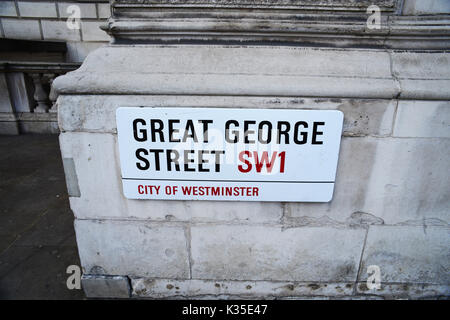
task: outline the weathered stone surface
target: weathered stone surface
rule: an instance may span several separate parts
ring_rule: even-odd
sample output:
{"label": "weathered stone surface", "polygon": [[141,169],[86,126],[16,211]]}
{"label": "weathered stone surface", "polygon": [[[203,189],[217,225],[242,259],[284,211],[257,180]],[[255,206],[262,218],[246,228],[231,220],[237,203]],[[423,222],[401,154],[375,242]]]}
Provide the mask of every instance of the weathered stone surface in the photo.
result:
{"label": "weathered stone surface", "polygon": [[304,297],[317,296],[322,298],[329,297],[336,297],[352,295],[353,289],[353,283],[329,283],[274,281],[234,281],[212,280],[198,280],[194,279],[188,280],[131,278],[132,296],[140,298],[194,298],[211,297],[215,299],[220,298],[253,298],[257,297],[268,299],[285,297]]}
{"label": "weathered stone surface", "polygon": [[59,21],[43,20],[41,21],[43,36],[45,40],[57,40],[76,41],[80,41],[80,34],[79,30],[75,29],[69,29],[66,24],[66,21]]}
{"label": "weathered stone surface", "polygon": [[21,132],[34,133],[47,133],[56,134],[59,132],[58,125],[56,121],[21,121],[20,120],[19,125]]}
{"label": "weathered stone surface", "polygon": [[448,160],[450,156],[450,141],[446,139],[406,139],[384,138],[343,138],[341,148],[334,196],[332,201],[328,203],[287,203],[287,217],[293,217],[295,222],[302,225],[314,224],[319,218],[327,218],[320,223],[333,224],[338,224],[345,221],[355,212],[364,212],[382,220],[386,224],[409,223],[447,225],[449,221],[448,210],[450,203],[448,192],[450,184],[447,174]]}
{"label": "weathered stone surface", "polygon": [[176,226],[169,226],[153,225],[140,222],[112,221],[102,220],[98,221],[92,220],[75,220],[75,229],[83,273],[106,275],[123,275],[147,277],[189,278],[189,266],[187,246],[187,242],[184,229]]}
{"label": "weathered stone surface", "polygon": [[449,62],[447,54],[444,52],[414,52],[394,51],[391,53],[392,59],[392,71],[395,76],[401,79],[426,79],[430,80],[435,79],[450,79],[450,69],[448,68]]}
{"label": "weathered stone surface", "polygon": [[[0,134],[3,135],[18,135],[19,133],[18,125],[17,122],[13,121],[10,121],[6,122],[0,121]],[[1,118],[1,114],[0,116]]]}
{"label": "weathered stone surface", "polygon": [[17,16],[16,8],[15,5],[14,1],[1,1],[0,4],[0,16]]}
{"label": "weathered stone surface", "polygon": [[348,50],[289,47],[241,46],[214,46],[210,45],[196,46],[185,45],[181,47],[176,45],[154,46],[129,47],[113,46],[101,48],[93,52],[77,71],[58,78],[54,81],[54,88],[61,93],[125,94],[230,95],[278,96],[352,97],[359,98],[392,98],[398,95],[399,89],[391,74],[390,57],[386,51],[378,50]]}
{"label": "weathered stone surface", "polygon": [[444,225],[449,222],[448,210],[450,203],[448,192],[450,188],[450,182],[445,173],[448,167],[447,160],[450,155],[450,141],[446,139],[378,139],[376,157],[373,161],[372,172],[367,186],[363,212],[371,213],[381,218],[387,223],[397,223],[412,220],[434,219],[441,220]]}
{"label": "weathered stone surface", "polygon": [[354,295],[354,282],[337,283],[270,281],[251,281],[205,280],[150,279],[142,278],[131,278],[132,296],[138,298],[146,298],[161,299],[165,298],[188,299],[245,299],[251,298],[274,299],[318,299],[357,299],[435,299],[441,297],[448,297],[450,293],[450,286],[446,285],[422,284],[411,283],[407,284],[383,283],[380,289],[368,289],[366,282],[358,282],[356,286],[356,295]]}
{"label": "weathered stone surface", "polygon": [[429,0],[425,1],[421,0],[405,0],[403,7],[403,15],[420,15],[429,14],[450,13],[450,2],[446,0]]}
{"label": "weathered stone surface", "polygon": [[[69,209],[58,142],[56,135],[34,135],[25,134],[11,137],[0,136],[0,212],[0,299],[42,299],[51,300],[84,299],[83,290],[69,290],[65,282],[69,276],[66,272],[69,265],[80,265],[73,226],[73,214]],[[0,123],[0,131],[4,124]]]}
{"label": "weathered stone surface", "polygon": [[330,109],[344,111],[344,135],[356,136],[369,135],[389,135],[392,130],[393,117],[396,105],[396,100],[383,100],[331,99],[294,98],[233,97],[207,96],[112,96],[108,95],[96,96],[73,96],[61,96],[58,104],[60,109],[59,122],[64,131],[112,132],[116,132],[115,110],[119,107],[128,106],[150,106],[171,107],[175,106],[186,107],[207,107],[234,108],[238,107],[259,108],[313,109]]}
{"label": "weathered stone surface", "polygon": [[380,225],[384,224],[384,223],[383,219],[377,217],[367,213],[361,212],[355,212],[350,215],[350,217],[345,221],[348,225],[353,226],[361,226],[376,225]]}
{"label": "weathered stone surface", "polygon": [[[9,95],[3,90],[8,90],[11,99],[10,103],[14,109],[16,113],[23,112],[30,112],[32,107],[32,98],[30,94],[26,92],[27,82],[24,73],[16,72],[6,73],[6,79],[8,84],[7,88],[0,84],[0,89],[3,93],[4,97],[7,97]],[[3,110],[1,106],[0,110]]]}
{"label": "weathered stone surface", "polygon": [[356,285],[356,292],[361,298],[366,299],[369,297],[383,297],[383,299],[437,299],[442,298],[447,300],[450,295],[450,286],[445,284],[441,285],[420,283],[421,284],[413,283],[382,283],[380,289],[375,288],[371,289],[368,288],[366,282],[361,282]]}
{"label": "weathered stone surface", "polygon": [[39,27],[39,23],[38,20],[8,19],[2,19],[1,21],[3,29],[4,34],[6,38],[20,39],[31,40],[41,40],[41,35]]}
{"label": "weathered stone surface", "polygon": [[399,101],[399,103],[394,128],[393,136],[400,137],[439,137],[450,138],[450,101]]}
{"label": "weathered stone surface", "polygon": [[101,19],[106,19],[110,17],[111,15],[111,9],[109,4],[104,4],[100,3],[96,6],[98,6],[98,17]]}
{"label": "weathered stone surface", "polygon": [[340,282],[355,281],[366,230],[360,229],[311,228],[299,228],[283,229],[279,227],[231,225],[205,225],[203,226],[192,226],[191,233],[192,277],[196,279],[249,280],[314,281]]}
{"label": "weathered stone surface", "polygon": [[296,223],[301,225],[320,224],[333,224],[345,221],[354,212],[362,212],[364,208],[365,199],[367,195],[367,185],[370,179],[372,170],[372,164],[375,158],[377,143],[377,139],[357,138],[343,138],[341,142],[341,147],[334,193],[332,201],[328,203],[290,203],[286,204],[286,216],[289,218],[295,218]]}
{"label": "weathered stone surface", "polygon": [[19,130],[17,120],[14,113],[11,96],[10,96],[6,79],[5,74],[0,74],[0,93],[1,91],[0,100],[0,134],[15,135],[19,134]]}
{"label": "weathered stone surface", "polygon": [[[303,217],[312,217],[316,219],[326,215],[330,220],[326,223],[345,222],[353,212],[364,212],[379,218],[388,224],[435,219],[448,221],[447,209],[449,200],[445,193],[449,188],[447,180],[441,173],[446,171],[446,163],[449,148],[445,146],[450,143],[447,139],[344,138],[342,142],[334,199],[329,203],[321,204],[287,203],[287,217],[295,218],[298,224],[308,224],[312,221],[302,222]],[[77,217],[89,218],[98,217],[124,217],[184,220],[230,220],[277,221],[281,214],[281,205],[274,203],[250,205],[246,202],[221,204],[221,210],[217,209],[217,204],[207,202],[193,203],[174,201],[167,203],[160,201],[151,201],[125,200],[122,194],[116,142],[116,135],[95,133],[63,133],[61,137],[63,148],[63,157],[74,157],[80,185],[81,198],[71,198],[71,205]],[[94,125],[97,111],[71,120],[72,127]],[[106,114],[107,123],[100,122],[100,130],[105,130],[103,126],[111,127],[114,119]],[[93,177],[103,185],[101,191],[92,181]],[[437,188],[431,189],[426,186],[430,182]],[[89,103],[83,109],[89,110]],[[112,100],[106,100],[105,105]],[[64,109],[64,103],[59,106]],[[101,107],[98,112],[105,110]]]}
{"label": "weathered stone surface", "polygon": [[[447,0],[420,1],[420,5],[409,5],[413,0],[406,3],[404,13],[409,14],[428,14],[424,16],[401,15],[404,0],[380,1],[351,0],[333,1],[275,1],[172,1],[128,1],[113,2],[114,14],[110,22],[108,31],[113,37],[116,43],[129,43],[135,41],[150,43],[161,41],[176,43],[180,41],[200,41],[206,43],[214,41],[251,42],[296,43],[301,46],[354,47],[390,48],[416,50],[423,49],[441,49],[448,48],[449,44],[447,37],[450,28],[444,14],[447,6],[441,4]],[[370,12],[369,7],[375,4],[381,12],[379,25],[375,28],[370,28]],[[123,5],[131,2],[133,6]],[[195,12],[190,6],[195,5]],[[443,13],[433,15],[428,13]]]}
{"label": "weathered stone surface", "polygon": [[450,100],[450,91],[446,88],[450,87],[450,80],[446,79],[433,79],[429,80],[417,79],[399,79],[399,82],[402,89],[399,95],[399,97],[403,99],[420,100]]}
{"label": "weathered stone surface", "polygon": [[448,271],[450,267],[450,229],[446,227],[380,226],[371,226],[369,229],[363,256],[359,279],[364,281],[368,278],[366,273],[368,265],[378,265],[380,268],[382,282],[404,283],[427,283],[445,285],[450,286],[450,275]]}
{"label": "weathered stone surface", "polygon": [[[85,271],[92,274],[130,275],[134,297],[244,297],[265,296],[287,298],[306,296],[366,297],[372,295],[364,289],[365,272],[370,264],[379,264],[383,277],[383,289],[372,296],[424,297],[448,295],[448,260],[450,185],[447,172],[450,144],[443,119],[447,113],[433,106],[422,113],[424,107],[449,99],[450,76],[447,55],[441,52],[403,52],[390,50],[208,45],[141,45],[137,46],[109,46],[92,53],[79,70],[55,80],[55,87],[62,95],[58,101],[63,157],[73,158],[81,196],[70,198],[76,216],[81,258]],[[127,200],[122,195],[116,132],[115,110],[121,106],[208,107],[339,109],[345,113],[343,139],[334,199],[328,204],[298,203],[193,202]],[[174,21],[166,25],[141,13],[145,23],[109,20],[115,36],[141,28],[136,34],[150,33],[155,27],[174,28]],[[395,19],[399,31],[406,43],[412,33],[406,30],[412,20]],[[197,23],[191,30],[204,31],[215,22],[205,25]],[[438,25],[429,32],[429,36],[447,32]],[[402,99],[437,100],[425,104]],[[407,291],[399,285],[411,285]],[[426,25],[422,19],[413,23]],[[223,27],[223,20],[214,27]]]}
{"label": "weathered stone surface", "polygon": [[102,22],[92,21],[82,21],[81,24],[81,29],[83,40],[84,41],[108,41],[109,37],[107,33],[100,29],[100,24],[101,26]]}
{"label": "weathered stone surface", "polygon": [[169,4],[174,6],[181,5],[200,5],[221,7],[230,5],[244,7],[289,7],[289,8],[316,5],[322,9],[325,7],[328,9],[336,7],[340,9],[347,7],[348,8],[356,8],[361,7],[364,9],[371,4],[376,4],[380,6],[385,6],[388,8],[392,8],[395,4],[395,0],[361,0],[356,2],[349,0],[336,0],[332,2],[324,0],[299,0],[295,1],[287,0],[273,0],[269,1],[265,0],[255,0],[251,1],[245,0],[161,0],[115,0],[112,2],[122,4],[122,3],[129,4],[154,4],[152,5]]}
{"label": "weathered stone surface", "polygon": [[115,276],[93,275],[89,275],[83,274],[81,281],[83,289],[87,297],[92,298],[130,298],[130,286],[129,279],[125,276]]}
{"label": "weathered stone surface", "polygon": [[70,197],[71,208],[77,218],[111,218],[168,220],[183,221],[190,220],[213,221],[233,221],[237,220],[261,222],[268,221],[278,221],[282,214],[282,203],[217,202],[157,201],[128,200],[123,196],[120,169],[118,160],[116,136],[111,134],[85,133],[61,133],[60,140],[63,158],[73,158],[81,197]]}
{"label": "weathered stone surface", "polygon": [[96,8],[96,4],[94,3],[83,3],[63,2],[59,2],[58,5],[59,13],[60,17],[66,18],[73,14],[72,11],[68,11],[69,6],[77,5],[80,9],[80,17],[81,19],[90,18],[97,18]]}
{"label": "weathered stone surface", "polygon": [[[282,75],[286,77],[299,75],[308,76],[323,76],[327,75],[341,77],[352,75],[362,77],[389,78],[391,74],[388,53],[380,50],[344,50],[324,48],[309,48],[262,46],[215,46],[211,45],[199,46],[188,45],[182,46],[170,45],[166,46],[106,47],[93,52],[87,61],[78,71],[85,72],[94,67],[107,73],[118,73],[125,72],[158,74],[163,73],[188,74],[186,73],[223,75],[227,74],[240,75],[244,74],[253,75]],[[104,54],[108,54],[108,59],[104,59]],[[127,69],[123,70],[123,65],[127,65]],[[334,63],[328,63],[332,58]],[[179,55],[182,48],[183,54]],[[118,64],[119,59],[123,64]]]}
{"label": "weathered stone surface", "polygon": [[57,16],[56,7],[55,3],[49,2],[22,1],[18,1],[17,5],[20,13],[21,17],[40,17],[38,18],[47,17],[52,17],[56,18]]}
{"label": "weathered stone surface", "polygon": [[229,221],[240,222],[269,223],[278,222],[283,214],[283,207],[281,203],[273,202],[242,202],[220,201],[169,201],[157,200],[149,202],[138,200],[126,200],[127,211],[128,217],[145,218],[151,218],[157,220],[180,221],[201,221],[206,222]]}
{"label": "weathered stone surface", "polygon": [[80,197],[71,197],[70,200],[71,207],[77,218],[110,216],[109,217],[125,216],[126,209],[122,199],[122,188],[120,178],[120,173],[115,152],[115,136],[108,134],[79,134],[61,133],[60,138],[61,151],[63,158],[73,158],[80,191]]}

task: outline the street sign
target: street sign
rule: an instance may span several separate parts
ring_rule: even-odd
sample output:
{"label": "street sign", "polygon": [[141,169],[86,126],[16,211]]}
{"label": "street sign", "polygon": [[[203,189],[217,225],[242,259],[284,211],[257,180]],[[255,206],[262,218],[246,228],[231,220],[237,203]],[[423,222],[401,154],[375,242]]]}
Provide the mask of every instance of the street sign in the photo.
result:
{"label": "street sign", "polygon": [[316,110],[220,108],[138,107],[122,107],[117,109],[116,116],[123,188],[124,196],[130,199],[262,201],[311,202],[327,202],[332,199],[343,123],[343,113],[336,110]]}

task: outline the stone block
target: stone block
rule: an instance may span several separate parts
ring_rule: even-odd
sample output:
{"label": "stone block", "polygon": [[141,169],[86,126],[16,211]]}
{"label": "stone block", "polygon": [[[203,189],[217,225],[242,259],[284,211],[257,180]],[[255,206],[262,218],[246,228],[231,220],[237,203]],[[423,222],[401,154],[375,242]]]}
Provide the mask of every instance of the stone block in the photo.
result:
{"label": "stone block", "polygon": [[81,16],[80,17],[81,19],[90,18],[97,18],[95,3],[86,3],[64,2],[59,2],[58,0],[58,8],[60,17],[65,18],[66,18],[72,15],[72,11],[67,11],[69,7],[75,5],[79,7]]}
{"label": "stone block", "polygon": [[69,29],[67,26],[65,21],[60,21],[42,20],[41,23],[44,40],[57,40],[76,41],[80,41],[80,34],[79,30],[75,29]]}
{"label": "stone block", "polygon": [[41,40],[41,34],[38,20],[6,19],[6,18],[1,21],[3,27],[4,33],[6,38],[20,39],[29,40]]}
{"label": "stone block", "polygon": [[190,221],[213,222],[224,221],[231,222],[245,222],[262,223],[279,222],[283,213],[283,204],[275,202],[242,202],[220,201],[174,201],[150,200],[150,202],[139,200],[126,200],[127,210],[128,217],[141,219],[148,218],[156,220],[179,221]]}
{"label": "stone block", "polygon": [[367,280],[367,267],[371,265],[375,265],[379,266],[381,273],[381,281],[389,283],[400,283],[437,284],[450,286],[450,275],[448,271],[450,267],[450,230],[448,227],[402,226],[371,226],[368,233],[362,261],[359,279],[365,281]]}
{"label": "stone block", "polygon": [[71,197],[80,197],[80,193],[77,176],[74,162],[72,158],[63,158],[63,163],[65,178],[67,186],[68,195]]}
{"label": "stone block", "polygon": [[285,229],[280,227],[260,226],[226,225],[191,226],[192,279],[242,280],[302,281],[340,282],[355,281],[366,231],[362,229],[312,228],[291,228]]}
{"label": "stone block", "polygon": [[415,79],[440,80],[438,79],[446,80],[450,79],[450,71],[449,66],[450,62],[445,52],[421,52],[399,51],[394,51],[391,53],[392,59],[392,71],[395,76],[401,79]]}
{"label": "stone block", "polygon": [[118,217],[128,219],[143,219],[179,221],[239,221],[270,222],[279,221],[282,215],[283,208],[281,203],[216,202],[169,201],[153,200],[148,201],[136,200],[128,200],[123,196],[120,169],[118,158],[116,136],[111,134],[89,133],[67,133],[60,134],[60,141],[63,158],[73,158],[81,197],[70,197],[71,208],[77,218],[113,218]]}
{"label": "stone block", "polygon": [[399,103],[394,127],[393,136],[400,137],[435,137],[450,138],[450,101],[404,101],[400,100]]}
{"label": "stone block", "polygon": [[264,299],[271,298],[279,298],[294,297],[298,298],[315,296],[323,299],[329,297],[339,297],[352,295],[353,287],[353,283],[329,283],[274,281],[241,281],[207,280],[198,280],[194,279],[188,280],[131,278],[132,297],[143,298],[163,299],[166,298],[185,298],[187,297],[196,299],[205,297],[214,299],[229,298],[239,299],[260,298]]}
{"label": "stone block", "polygon": [[56,6],[54,2],[46,2],[18,1],[18,7],[21,17],[26,17],[49,18],[57,18]]}
{"label": "stone block", "polygon": [[85,21],[81,21],[81,28],[83,41],[109,41],[110,39],[109,35],[104,31],[100,29],[101,22]]}
{"label": "stone block", "polygon": [[[233,108],[237,107],[260,108],[306,109],[341,110],[344,114],[344,135],[353,136],[375,135],[382,136],[391,134],[394,114],[397,102],[393,100],[383,100],[369,99],[365,100],[353,99],[323,99],[301,98],[276,98],[199,96],[113,96],[109,95],[95,96],[75,96],[62,96],[59,101],[60,109],[60,123],[65,131],[116,132],[115,112],[118,107],[127,106],[150,106],[171,107],[175,106],[184,107],[208,107]],[[83,106],[82,109],[76,106]]]}
{"label": "stone block", "polygon": [[442,14],[446,14],[450,13],[450,2],[447,0],[429,0],[425,1],[421,0],[405,0],[403,7],[403,15],[421,15]]}
{"label": "stone block", "polygon": [[349,136],[362,136],[367,135],[386,136],[391,134],[394,115],[396,108],[396,100],[383,100],[371,99],[369,100],[344,100],[335,107],[344,113],[344,119],[343,134]]}
{"label": "stone block", "polygon": [[[20,133],[19,130],[18,125],[16,121],[0,121],[0,135],[17,135]],[[0,120],[2,117],[0,113],[0,115]]]}
{"label": "stone block", "polygon": [[449,221],[448,210],[450,203],[448,192],[450,185],[447,173],[448,161],[450,154],[450,141],[446,139],[363,138],[343,138],[341,146],[336,182],[333,200],[328,203],[286,203],[286,216],[293,218],[295,223],[303,225],[328,224],[333,225],[345,222],[355,213],[365,213],[368,218],[374,218],[379,224],[380,218],[383,224],[410,224],[447,225]]}
{"label": "stone block", "polygon": [[111,13],[110,4],[104,3],[99,3],[98,5],[97,3],[98,9],[98,17],[101,19],[108,19],[111,15]]}
{"label": "stone block", "polygon": [[15,5],[14,1],[1,1],[0,4],[0,16],[13,17],[17,16],[16,8]]}
{"label": "stone block", "polygon": [[130,298],[130,285],[128,277],[124,276],[98,275],[89,275],[83,274],[81,279],[82,287],[85,293],[88,298]]}
{"label": "stone block", "polygon": [[12,100],[10,94],[5,74],[0,74],[0,134],[5,135],[15,135],[19,134],[19,129],[17,121],[12,104]]}
{"label": "stone block", "polygon": [[84,273],[96,275],[112,275],[173,278],[185,279],[189,277],[188,245],[184,229],[178,226],[166,226],[150,224],[142,222],[135,222],[103,220],[75,220],[75,228],[81,263]]}
{"label": "stone block", "polygon": [[94,50],[99,48],[102,46],[106,45],[106,42],[67,42],[67,53],[66,53],[68,61],[79,62],[83,62],[86,58],[88,54]]}

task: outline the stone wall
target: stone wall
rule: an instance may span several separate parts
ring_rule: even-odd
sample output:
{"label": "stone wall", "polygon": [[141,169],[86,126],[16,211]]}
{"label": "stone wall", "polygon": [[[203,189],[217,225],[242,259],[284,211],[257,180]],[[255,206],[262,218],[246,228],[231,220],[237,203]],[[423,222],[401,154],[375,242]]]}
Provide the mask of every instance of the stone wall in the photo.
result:
{"label": "stone wall", "polygon": [[[94,51],[79,70],[57,79],[61,151],[64,160],[71,206],[76,218],[75,224],[86,293],[91,296],[158,298],[228,297],[245,298],[434,298],[450,295],[450,233],[448,209],[450,205],[448,170],[450,143],[449,63],[446,52],[416,52],[381,49],[354,49],[246,46],[145,45],[133,47],[111,46]],[[334,197],[330,203],[235,202],[130,200],[123,197],[117,141],[115,109],[128,106],[251,108],[336,109],[344,112],[344,127]],[[381,289],[369,289],[366,284],[368,268],[371,264],[381,268]]]}
{"label": "stone wall", "polygon": [[[109,42],[109,36],[99,28],[111,16],[110,6],[107,0],[87,1],[56,1],[48,0],[36,1],[8,0],[0,2],[0,37],[14,39],[37,40],[53,40],[64,41],[68,43],[68,47],[67,62],[82,62],[89,52]],[[71,13],[66,10],[72,5],[76,5],[80,7],[81,12],[80,29],[68,29],[66,22]]]}

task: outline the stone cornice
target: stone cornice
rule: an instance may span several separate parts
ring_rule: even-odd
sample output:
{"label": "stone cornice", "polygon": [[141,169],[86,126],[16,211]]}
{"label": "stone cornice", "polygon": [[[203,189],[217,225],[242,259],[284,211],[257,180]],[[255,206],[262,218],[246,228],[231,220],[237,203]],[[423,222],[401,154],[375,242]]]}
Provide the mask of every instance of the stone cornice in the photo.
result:
{"label": "stone cornice", "polygon": [[314,17],[306,15],[291,17],[278,17],[266,18],[252,14],[252,18],[245,14],[234,17],[187,16],[181,19],[173,16],[167,17],[158,17],[139,20],[125,20],[117,19],[111,20],[109,24],[105,29],[114,39],[113,43],[119,44],[140,43],[208,43],[220,42],[258,44],[265,44],[269,43],[308,46],[353,47],[372,47],[398,49],[450,49],[450,16],[443,15],[439,16],[407,17],[394,16],[382,18],[382,27],[378,29],[367,29],[366,20],[356,16],[348,16],[338,19],[333,16],[322,16],[322,20],[318,20]]}
{"label": "stone cornice", "polygon": [[61,94],[79,94],[164,95],[209,95],[232,96],[282,96],[343,98],[406,99],[442,100],[450,99],[450,75],[446,52],[412,52],[381,50],[357,49],[305,48],[269,46],[168,45],[116,46],[102,47],[91,53],[79,69],[54,80],[54,89]]}
{"label": "stone cornice", "polygon": [[236,8],[243,9],[247,8],[272,9],[286,9],[309,10],[322,11],[320,10],[339,11],[365,11],[368,6],[373,5],[377,5],[384,11],[394,11],[401,1],[395,0],[361,0],[357,1],[353,0],[115,0],[111,3],[116,7],[128,7],[132,6],[145,8],[152,7],[171,7],[175,8],[188,7],[219,8]]}

